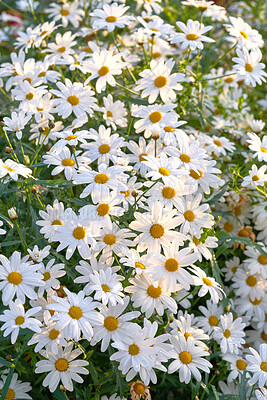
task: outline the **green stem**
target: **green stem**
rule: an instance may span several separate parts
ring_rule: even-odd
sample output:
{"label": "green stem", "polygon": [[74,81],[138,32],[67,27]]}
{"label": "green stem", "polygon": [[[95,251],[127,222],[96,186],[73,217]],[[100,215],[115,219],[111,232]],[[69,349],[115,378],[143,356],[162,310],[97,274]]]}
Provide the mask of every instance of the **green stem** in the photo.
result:
{"label": "green stem", "polygon": [[16,227],[21,241],[24,249],[27,252],[28,247],[26,242],[24,238],[21,230],[19,225],[17,221],[13,221]]}
{"label": "green stem", "polygon": [[116,85],[122,88],[123,89],[128,91],[133,94],[138,95],[140,94],[128,88],[123,86],[117,82],[116,81]]}

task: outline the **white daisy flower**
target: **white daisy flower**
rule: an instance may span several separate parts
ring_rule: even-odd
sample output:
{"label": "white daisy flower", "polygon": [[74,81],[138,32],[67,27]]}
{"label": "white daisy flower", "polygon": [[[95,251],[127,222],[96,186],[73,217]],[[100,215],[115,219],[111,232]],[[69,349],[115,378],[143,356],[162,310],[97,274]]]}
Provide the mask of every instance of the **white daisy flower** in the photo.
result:
{"label": "white daisy flower", "polygon": [[139,327],[138,325],[128,321],[130,321],[136,318],[140,315],[140,311],[132,311],[124,313],[125,310],[128,305],[130,299],[127,295],[123,300],[122,304],[117,304],[114,306],[110,306],[108,307],[104,305],[100,307],[100,312],[104,318],[100,325],[96,325],[94,328],[94,335],[91,344],[94,345],[101,340],[101,350],[102,352],[106,351],[110,343],[110,340],[117,342],[121,341],[126,336],[133,336],[134,329],[138,331]]}
{"label": "white daisy flower", "polygon": [[53,295],[52,297],[55,303],[49,304],[45,307],[49,310],[57,311],[51,318],[52,321],[57,321],[55,329],[60,331],[64,330],[64,336],[67,340],[72,339],[78,342],[81,336],[90,341],[93,335],[93,329],[92,325],[101,324],[103,318],[95,309],[99,306],[99,302],[94,302],[91,297],[85,297],[84,291],[80,291],[76,294],[71,292],[66,288],[63,289],[68,297],[62,298]]}
{"label": "white daisy flower", "polygon": [[25,115],[24,111],[17,112],[19,113],[13,112],[11,114],[11,118],[5,117],[3,119],[4,125],[4,129],[8,131],[14,132],[19,140],[22,138],[22,131],[25,127],[31,118],[32,116],[28,114],[29,115]]}
{"label": "white daisy flower", "polygon": [[193,237],[189,236],[188,235],[189,243],[189,248],[191,248],[194,252],[198,254],[198,261],[202,261],[203,257],[208,260],[212,260],[212,253],[209,249],[217,248],[218,246],[218,240],[216,237],[212,236],[208,236],[203,243],[198,237],[194,236]]}
{"label": "white daisy flower", "polygon": [[102,9],[96,9],[90,14],[92,18],[92,26],[97,30],[106,29],[110,32],[114,31],[115,27],[123,28],[131,23],[135,18],[131,16],[124,15],[129,8],[130,7],[123,4],[111,3],[113,4],[104,4]]}
{"label": "white daisy flower", "polygon": [[191,170],[198,172],[198,168],[205,172],[206,168],[206,164],[205,159],[208,156],[205,150],[200,148],[200,144],[198,140],[194,140],[191,144],[188,137],[182,138],[178,136],[177,139],[179,149],[175,148],[171,146],[167,147],[166,153],[174,157],[178,164],[191,172]]}
{"label": "white daisy flower", "polygon": [[57,229],[53,236],[51,240],[60,242],[57,251],[61,251],[67,247],[66,254],[66,260],[70,259],[73,255],[77,247],[77,249],[82,258],[86,259],[90,257],[91,251],[88,245],[94,250],[96,249],[97,245],[95,238],[94,238],[97,232],[93,232],[93,227],[92,220],[88,218],[87,212],[83,210],[77,216],[71,208],[68,208],[64,214],[64,224],[60,225],[57,225]]}
{"label": "white daisy flower", "polygon": [[229,260],[225,262],[226,268],[223,268],[222,271],[224,274],[224,280],[227,282],[231,280],[234,276],[239,268],[241,268],[242,264],[241,265],[239,257],[234,256],[233,259]]}
{"label": "white daisy flower", "polygon": [[[1,228],[0,229],[0,235],[2,235],[6,234],[6,230],[5,230]],[[3,221],[0,220],[0,227],[3,226]]]}
{"label": "white daisy flower", "polygon": [[175,33],[171,38],[171,43],[181,43],[182,50],[188,47],[193,51],[197,49],[202,50],[204,46],[202,42],[207,42],[211,43],[216,41],[215,40],[203,35],[207,32],[212,29],[212,26],[205,26],[198,21],[194,21],[189,19],[186,25],[182,22],[175,22],[179,29],[184,33]]}
{"label": "white daisy flower", "polygon": [[246,356],[246,360],[248,361],[247,370],[252,373],[252,377],[249,382],[250,385],[254,385],[254,384],[258,383],[260,387],[264,387],[267,381],[267,344],[263,343],[264,344],[261,344],[259,349],[259,353],[254,349],[251,346],[249,349],[252,354],[253,355],[250,354]]}
{"label": "white daisy flower", "polygon": [[35,315],[39,310],[40,312],[41,307],[37,307],[31,308],[26,312],[22,303],[20,299],[16,299],[15,302],[9,300],[9,310],[4,310],[4,314],[0,315],[0,321],[4,322],[0,329],[3,331],[3,336],[6,337],[11,333],[11,343],[13,344],[16,342],[20,329],[24,329],[27,328],[35,332],[41,332],[40,325],[41,327],[41,322],[31,316]]}
{"label": "white daisy flower", "polygon": [[141,90],[143,91],[141,95],[142,98],[149,97],[148,100],[149,104],[154,103],[159,95],[164,103],[170,102],[176,98],[175,90],[182,90],[182,86],[179,82],[184,80],[185,75],[181,73],[170,74],[174,66],[175,62],[173,59],[170,59],[165,63],[164,59],[162,59],[158,62],[153,59],[150,64],[150,69],[145,69],[139,74],[142,78],[136,82],[137,85],[136,90]]}
{"label": "white daisy flower", "polygon": [[100,236],[97,240],[98,246],[99,251],[103,250],[103,254],[106,254],[107,256],[111,256],[113,252],[119,256],[122,256],[129,251],[128,247],[136,245],[131,238],[136,237],[136,234],[132,232],[128,229],[120,229],[115,222],[114,224],[110,222],[103,226],[100,232]]}
{"label": "white daisy flower", "polygon": [[43,52],[47,53],[47,52],[51,54],[48,57],[48,61],[52,64],[56,64],[62,62],[66,60],[70,62],[70,63],[74,62],[73,54],[76,52],[71,48],[77,44],[78,43],[74,40],[76,35],[72,35],[72,31],[67,31],[69,32],[65,32],[62,36],[60,33],[56,33],[55,42],[51,43],[50,41],[47,46],[43,51]]}
{"label": "white daisy flower", "polygon": [[[262,254],[258,249],[248,246],[247,246],[244,252],[244,254],[249,258],[247,258],[243,260],[244,264],[248,269],[250,272],[250,274],[257,274],[257,272],[260,272],[263,278],[266,279],[267,277],[267,255]],[[264,245],[263,247],[263,251],[267,254],[267,249]]]}
{"label": "white daisy flower", "polygon": [[150,212],[143,213],[135,212],[134,216],[136,220],[132,222],[129,226],[132,229],[142,233],[136,237],[135,242],[138,243],[137,251],[144,251],[147,247],[150,252],[158,253],[162,247],[170,247],[171,241],[177,238],[177,244],[182,245],[186,238],[182,233],[172,230],[178,226],[179,220],[175,215],[177,214],[176,210],[169,211],[163,208],[159,202],[152,204]]}
{"label": "white daisy flower", "polygon": [[238,354],[239,350],[245,342],[244,338],[246,335],[244,331],[246,324],[242,322],[242,318],[233,319],[233,313],[228,313],[230,314],[220,316],[220,323],[218,327],[214,333],[214,337],[220,345],[222,353],[227,353],[227,351],[231,353]]}
{"label": "white daisy flower", "polygon": [[207,299],[206,306],[207,307],[201,306],[199,306],[199,311],[205,316],[201,316],[197,317],[197,322],[200,327],[209,335],[214,336],[214,332],[218,329],[217,325],[218,325],[220,318],[223,312],[223,307],[220,305],[215,304],[211,301]]}
{"label": "white daisy flower", "polygon": [[127,115],[127,111],[125,107],[123,102],[119,100],[113,101],[113,97],[109,93],[107,97],[103,97],[103,103],[104,107],[99,108],[98,112],[99,111],[103,113],[103,117],[107,126],[111,126],[114,130],[118,127],[116,126],[122,127],[126,127],[127,125],[127,119],[124,117]]}
{"label": "white daisy flower", "polygon": [[105,50],[105,49],[98,52],[94,52],[91,59],[86,64],[87,71],[91,73],[91,75],[85,82],[86,86],[92,79],[98,78],[96,82],[96,91],[99,93],[106,89],[106,83],[114,87],[116,85],[116,81],[113,75],[122,75],[122,69],[128,64],[122,61],[120,53],[114,54],[114,50]]}
{"label": "white daisy flower", "polygon": [[[22,381],[18,379],[18,374],[15,372],[12,377],[10,384],[9,382],[9,387],[7,392],[6,399],[28,399],[32,400],[32,397],[26,392],[29,392],[32,388],[29,382],[22,382]],[[7,379],[7,376],[2,375],[2,379],[0,382],[0,390],[2,390],[4,386]]]}
{"label": "white daisy flower", "polygon": [[238,268],[235,274],[232,279],[232,286],[235,290],[235,295],[242,297],[249,296],[251,300],[255,300],[256,298],[260,298],[264,296],[265,290],[262,277],[260,273],[256,272],[252,274],[241,268]]}
{"label": "white daisy flower", "polygon": [[196,346],[194,339],[190,337],[186,340],[183,336],[179,337],[173,336],[171,338],[171,342],[174,346],[174,350],[170,354],[171,358],[176,358],[171,363],[168,368],[168,373],[171,374],[178,370],[179,370],[179,378],[180,382],[185,382],[187,385],[191,379],[191,374],[195,377],[197,381],[201,381],[201,374],[199,371],[199,369],[207,373],[209,373],[212,366],[210,362],[203,357],[209,356],[209,351],[204,350],[202,346]]}
{"label": "white daisy flower", "polygon": [[41,355],[47,359],[39,361],[36,364],[35,374],[36,373],[50,372],[48,374],[42,383],[44,387],[48,386],[50,391],[53,392],[55,391],[60,381],[65,386],[66,390],[73,391],[73,385],[72,381],[78,382],[79,384],[83,383],[83,379],[77,374],[89,374],[89,371],[85,367],[89,365],[88,361],[84,360],[75,360],[82,352],[78,348],[72,351],[73,343],[68,343],[67,347],[64,350],[60,347],[57,355],[56,355],[49,351],[40,351]]}
{"label": "white daisy flower", "polygon": [[267,74],[264,70],[265,64],[260,62],[262,58],[262,53],[258,48],[249,52],[247,49],[243,48],[242,50],[238,48],[236,50],[238,57],[234,57],[233,60],[236,64],[233,66],[233,70],[237,72],[244,81],[246,85],[251,84],[254,88],[257,84],[261,85],[263,81],[266,82],[266,78]]}
{"label": "white daisy flower", "polygon": [[39,250],[38,246],[36,244],[33,249],[34,250],[28,249],[27,250],[31,261],[38,263],[43,261],[43,259],[47,257],[50,253],[51,246],[46,246],[42,249]]}
{"label": "white daisy flower", "polygon": [[144,176],[149,169],[149,168],[143,161],[147,161],[147,156],[154,155],[155,148],[155,144],[154,140],[151,140],[147,143],[145,139],[142,137],[140,137],[137,144],[135,141],[130,140],[130,141],[126,143],[127,148],[129,149],[131,153],[129,156],[131,164],[133,164],[133,169],[139,171]]}
{"label": "white daisy flower", "polygon": [[2,178],[7,175],[13,180],[17,181],[19,176],[20,175],[25,178],[32,174],[32,170],[22,164],[16,162],[11,159],[8,159],[4,161],[0,159],[0,178]]}
{"label": "white daisy flower", "polygon": [[249,144],[248,148],[254,152],[252,155],[253,158],[257,157],[259,161],[262,161],[267,162],[267,135],[264,135],[261,140],[260,137],[254,133],[249,133],[247,134],[249,138],[247,141]]}
{"label": "white daisy flower", "polygon": [[0,263],[1,261],[0,270],[0,289],[2,292],[2,300],[4,305],[8,305],[11,300],[16,296],[16,298],[20,299],[23,304],[25,303],[25,297],[32,299],[36,299],[37,295],[34,289],[35,287],[44,286],[44,282],[42,280],[42,275],[39,271],[43,264],[31,264],[33,263],[28,261],[28,256],[21,259],[21,252],[15,251],[8,260],[4,255],[0,255]]}
{"label": "white daisy flower", "polygon": [[267,167],[267,166],[264,165],[259,168],[254,164],[253,164],[250,171],[249,170],[249,175],[244,177],[242,184],[242,186],[246,187],[248,186],[252,187],[259,186],[263,186],[264,184],[267,180],[267,174],[265,174]]}
{"label": "white daisy flower", "polygon": [[60,21],[65,29],[66,28],[70,22],[75,28],[78,28],[80,23],[85,15],[84,9],[80,8],[79,1],[75,0],[70,3],[65,2],[61,4],[59,4],[53,3],[49,5],[49,7],[44,11],[49,14],[49,18],[52,18],[55,22]]}
{"label": "white daisy flower", "polygon": [[248,121],[248,124],[251,130],[255,133],[259,133],[263,130],[265,126],[265,122],[264,122],[261,120],[257,120],[253,119],[253,120]]}
{"label": "white daisy flower", "polygon": [[122,257],[119,262],[129,267],[134,268],[136,274],[140,275],[143,271],[147,269],[148,266],[150,261],[149,262],[150,253],[141,256],[135,249],[131,249],[127,252],[125,257]]}
{"label": "white daisy flower", "polygon": [[263,386],[262,388],[255,390],[255,393],[257,400],[266,400],[267,398],[267,388],[266,390]]}
{"label": "white daisy flower", "polygon": [[43,228],[40,229],[40,233],[44,234],[44,238],[49,240],[50,241],[55,233],[58,226],[64,224],[64,206],[62,202],[58,202],[56,198],[53,203],[53,206],[49,205],[47,205],[46,210],[46,212],[42,210],[39,211],[39,215],[44,220],[39,220],[35,223]]}
{"label": "white daisy flower", "polygon": [[123,300],[124,294],[122,293],[123,287],[120,281],[124,280],[124,278],[116,273],[112,273],[112,270],[109,266],[106,270],[94,271],[94,273],[90,274],[91,286],[90,290],[95,291],[94,299],[103,302],[101,304],[114,306],[118,303],[123,304]]}
{"label": "white daisy flower", "polygon": [[231,371],[227,378],[227,381],[231,382],[237,379],[238,380],[242,379],[242,374],[243,376],[244,372],[247,379],[251,378],[251,377],[250,373],[246,371],[247,364],[245,360],[239,355],[229,354],[225,354],[227,355],[224,355],[223,359],[229,362]]}
{"label": "white daisy flower", "polygon": [[205,334],[203,330],[193,326],[195,321],[194,320],[194,315],[187,314],[187,312],[186,311],[185,315],[179,315],[178,313],[178,318],[173,320],[174,321],[170,323],[170,328],[172,328],[171,332],[171,335],[175,335],[178,336],[178,339],[182,336],[187,340],[192,337],[194,340],[196,346],[201,346],[205,348],[206,348],[206,344],[202,342],[204,341],[202,340],[207,340],[209,339],[209,335]]}
{"label": "white daisy flower", "polygon": [[223,297],[224,292],[220,285],[216,282],[214,278],[210,277],[207,277],[206,273],[200,268],[195,266],[191,268],[191,272],[195,273],[194,278],[194,284],[197,286],[201,286],[201,287],[198,293],[198,296],[202,297],[204,296],[209,292],[213,303],[217,304]]}
{"label": "white daisy flower", "polygon": [[90,137],[89,131],[85,130],[77,131],[76,129],[75,134],[73,131],[71,127],[70,127],[65,130],[61,132],[56,132],[54,136],[57,141],[51,148],[50,150],[51,154],[53,152],[57,153],[57,154],[61,152],[65,146],[75,146],[75,147],[81,143],[86,143],[86,139],[89,139]]}
{"label": "white daisy flower", "polygon": [[145,314],[146,318],[150,318],[154,311],[156,310],[159,315],[163,315],[165,307],[166,308],[175,314],[177,313],[177,305],[174,299],[170,297],[170,292],[167,288],[164,280],[156,281],[150,280],[148,276],[144,272],[140,275],[136,275],[135,278],[130,278],[129,281],[132,285],[124,288],[125,292],[132,293],[131,297],[134,305],[134,307],[141,307],[141,312]]}
{"label": "white daisy flower", "polygon": [[264,46],[263,45],[263,40],[261,34],[256,30],[251,28],[251,26],[240,17],[236,18],[229,15],[230,24],[224,24],[229,34],[238,40],[238,43],[241,48],[245,48],[250,49]]}
{"label": "white daisy flower", "polygon": [[46,266],[42,265],[42,266],[39,271],[39,272],[43,274],[43,278],[42,280],[44,281],[45,285],[38,288],[38,295],[39,297],[43,296],[45,289],[48,293],[52,289],[59,289],[60,285],[60,281],[56,278],[59,278],[65,275],[66,271],[63,270],[65,266],[63,263],[59,264],[53,264],[55,263],[55,259],[53,259],[48,262]]}

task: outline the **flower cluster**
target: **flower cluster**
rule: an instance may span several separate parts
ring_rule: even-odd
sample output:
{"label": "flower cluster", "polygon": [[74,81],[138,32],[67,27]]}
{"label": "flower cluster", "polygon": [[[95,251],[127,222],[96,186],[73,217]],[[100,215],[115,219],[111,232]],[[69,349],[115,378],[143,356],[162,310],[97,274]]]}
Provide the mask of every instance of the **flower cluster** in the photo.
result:
{"label": "flower cluster", "polygon": [[113,1],[64,0],[52,3],[17,0],[12,7],[6,4],[0,14],[0,33],[3,46],[3,58],[0,65],[1,142],[0,175],[0,292],[3,305],[0,309],[0,341],[1,397],[8,399],[59,398],[71,391],[77,399],[131,400],[173,398],[182,394],[184,398],[219,399],[230,398],[267,399],[267,137],[264,133],[267,101],[262,87],[267,75],[263,61],[264,33],[263,16],[267,9],[264,1],[232,1],[192,0],[163,2],[159,0]]}

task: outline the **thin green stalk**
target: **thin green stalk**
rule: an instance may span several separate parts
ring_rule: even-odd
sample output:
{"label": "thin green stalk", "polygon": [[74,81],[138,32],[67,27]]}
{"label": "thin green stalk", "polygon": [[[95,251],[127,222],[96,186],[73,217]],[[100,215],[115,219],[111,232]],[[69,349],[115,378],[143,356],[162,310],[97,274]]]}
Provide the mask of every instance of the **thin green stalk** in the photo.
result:
{"label": "thin green stalk", "polygon": [[117,82],[116,81],[116,85],[117,85],[123,89],[128,91],[133,94],[138,95],[140,94],[128,88],[123,86]]}

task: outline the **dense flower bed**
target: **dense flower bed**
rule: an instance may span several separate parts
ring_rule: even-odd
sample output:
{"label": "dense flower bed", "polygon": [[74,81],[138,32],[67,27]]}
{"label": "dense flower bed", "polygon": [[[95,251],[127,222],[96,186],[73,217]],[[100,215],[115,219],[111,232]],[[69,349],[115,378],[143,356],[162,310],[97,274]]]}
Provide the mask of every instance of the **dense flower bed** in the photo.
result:
{"label": "dense flower bed", "polygon": [[265,1],[147,0],[110,1],[84,0],[50,2],[42,0],[0,1],[0,36],[1,40],[0,93],[1,116],[0,137],[0,289],[2,302],[0,306],[0,387],[2,400],[23,399],[167,400],[176,399],[267,399],[267,137],[264,133],[267,104],[264,85],[267,75],[263,61]]}

